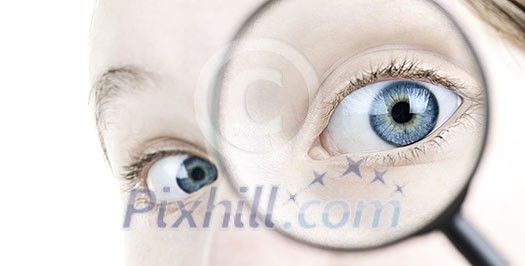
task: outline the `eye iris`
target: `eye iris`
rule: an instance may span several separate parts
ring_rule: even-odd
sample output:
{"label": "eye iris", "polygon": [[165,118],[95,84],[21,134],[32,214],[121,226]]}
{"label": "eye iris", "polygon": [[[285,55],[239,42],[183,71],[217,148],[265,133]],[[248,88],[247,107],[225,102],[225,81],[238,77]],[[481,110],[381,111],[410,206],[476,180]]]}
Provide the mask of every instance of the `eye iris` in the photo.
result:
{"label": "eye iris", "polygon": [[372,128],[377,135],[387,142],[399,146],[403,146],[411,144],[420,140],[430,133],[435,127],[439,112],[437,100],[430,90],[417,83],[404,81],[393,83],[386,87],[374,98],[370,111],[370,123]]}
{"label": "eye iris", "polygon": [[198,157],[189,157],[184,161],[179,170],[177,174],[176,179],[178,185],[184,192],[190,193],[194,192],[211,183],[217,178],[217,172],[215,167],[210,163]]}

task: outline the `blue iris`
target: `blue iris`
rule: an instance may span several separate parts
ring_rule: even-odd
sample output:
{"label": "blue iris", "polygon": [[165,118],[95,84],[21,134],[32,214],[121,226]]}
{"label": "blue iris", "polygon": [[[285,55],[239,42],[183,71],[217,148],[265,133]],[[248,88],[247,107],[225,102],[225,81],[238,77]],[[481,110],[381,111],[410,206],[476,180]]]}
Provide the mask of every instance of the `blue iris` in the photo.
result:
{"label": "blue iris", "polygon": [[373,101],[369,112],[369,116],[371,127],[380,138],[389,143],[398,146],[405,146],[416,142],[422,139],[434,129],[439,112],[439,107],[436,99],[430,90],[421,84],[409,81],[398,81],[390,84],[380,91]]}
{"label": "blue iris", "polygon": [[192,193],[213,182],[217,177],[217,171],[215,167],[209,162],[203,159],[198,157],[192,156],[185,159],[180,168],[178,172],[176,177],[176,181],[178,185],[181,189],[187,193]]}

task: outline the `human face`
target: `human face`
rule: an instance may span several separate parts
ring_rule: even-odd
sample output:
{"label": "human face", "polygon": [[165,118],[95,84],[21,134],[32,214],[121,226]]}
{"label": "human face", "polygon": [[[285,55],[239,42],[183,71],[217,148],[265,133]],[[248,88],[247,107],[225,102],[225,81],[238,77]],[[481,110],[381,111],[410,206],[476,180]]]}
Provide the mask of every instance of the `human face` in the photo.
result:
{"label": "human face", "polygon": [[[123,199],[128,200],[130,187],[139,187],[148,185],[148,171],[165,156],[181,156],[176,154],[192,154],[217,165],[216,159],[208,155],[205,134],[197,121],[208,110],[195,99],[201,92],[196,90],[209,60],[227,43],[241,22],[261,1],[230,1],[218,3],[171,1],[158,1],[154,4],[147,4],[142,1],[115,1],[99,2],[94,18],[92,46],[92,76],[94,81],[106,73],[97,83],[103,83],[105,97],[100,101],[99,108],[101,133],[109,161],[116,176],[123,180],[123,172],[130,180],[122,181]],[[245,265],[266,264],[331,265],[364,262],[379,262],[374,253],[384,259],[390,256],[399,258],[404,256],[415,261],[428,254],[423,251],[417,255],[409,255],[408,246],[416,247],[418,242],[414,240],[386,249],[363,253],[342,253],[318,249],[291,241],[271,230],[260,228],[256,230],[220,230],[217,226],[206,230],[194,230],[183,226],[174,230],[163,230],[158,228],[158,212],[150,211],[134,217],[127,236],[128,265]],[[218,199],[235,199],[236,195],[227,184],[221,173],[213,184],[219,193]],[[197,201],[207,202],[211,186],[207,186],[181,199],[190,206]],[[465,15],[463,19],[483,27],[467,9],[459,3],[451,8]],[[181,215],[180,207],[168,208],[163,219],[170,224]],[[306,114],[299,102],[289,114]],[[206,214],[199,208],[192,216],[197,220],[202,220]],[[439,237],[430,237],[429,243],[442,249]],[[480,137],[464,135],[456,137],[455,141],[470,140]],[[149,154],[157,154],[162,151],[161,155],[151,156],[149,161],[139,163],[135,162]],[[447,259],[434,254],[441,264]],[[317,63],[318,70],[330,67]],[[400,1],[390,5],[403,5],[404,1]],[[468,74],[461,79],[468,80]],[[385,12],[390,9],[385,4]],[[276,24],[267,27],[280,27]]]}

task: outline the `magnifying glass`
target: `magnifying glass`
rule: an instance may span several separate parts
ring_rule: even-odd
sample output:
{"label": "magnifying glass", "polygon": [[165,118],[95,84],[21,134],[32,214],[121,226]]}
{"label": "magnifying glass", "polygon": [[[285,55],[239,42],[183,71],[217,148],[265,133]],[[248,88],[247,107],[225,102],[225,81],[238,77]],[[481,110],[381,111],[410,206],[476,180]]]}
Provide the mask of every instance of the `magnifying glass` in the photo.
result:
{"label": "magnifying glass", "polygon": [[504,265],[504,261],[460,215],[460,207],[481,157],[486,139],[488,123],[488,95],[483,73],[477,57],[466,35],[447,12],[435,2],[422,0],[392,1],[337,0],[327,1],[282,0],[267,2],[246,21],[229,47],[212,99],[213,143],[220,159],[221,168],[240,195],[248,200],[267,224],[291,238],[319,247],[343,250],[359,250],[375,248],[395,243],[411,236],[435,230],[442,230],[473,265]]}

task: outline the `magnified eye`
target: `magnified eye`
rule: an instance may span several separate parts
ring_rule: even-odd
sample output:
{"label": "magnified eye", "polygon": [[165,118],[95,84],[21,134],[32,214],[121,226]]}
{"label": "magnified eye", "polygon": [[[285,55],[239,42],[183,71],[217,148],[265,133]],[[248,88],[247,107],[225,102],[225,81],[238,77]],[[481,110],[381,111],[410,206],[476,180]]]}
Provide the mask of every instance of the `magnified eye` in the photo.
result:
{"label": "magnified eye", "polygon": [[149,188],[154,191],[158,199],[176,200],[184,198],[188,195],[200,189],[216,180],[217,176],[217,171],[214,165],[202,158],[185,154],[168,156],[159,160],[152,165],[149,171],[147,180]]}
{"label": "magnified eye", "polygon": [[385,150],[412,144],[423,139],[450,118],[458,108],[461,103],[461,98],[455,93],[448,89],[425,82],[405,80],[379,82],[363,87],[351,93],[340,102],[333,114],[323,137],[324,142],[328,142],[329,147],[342,153],[371,152]]}

